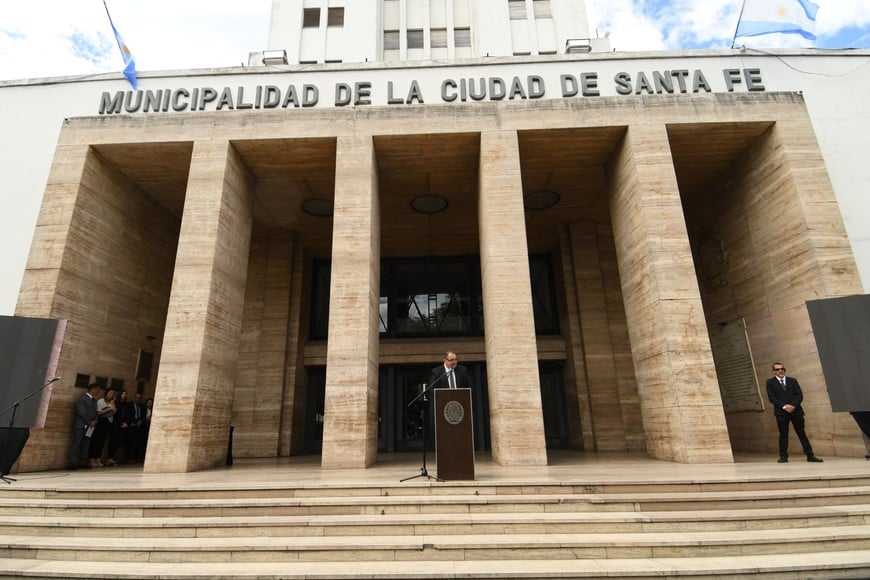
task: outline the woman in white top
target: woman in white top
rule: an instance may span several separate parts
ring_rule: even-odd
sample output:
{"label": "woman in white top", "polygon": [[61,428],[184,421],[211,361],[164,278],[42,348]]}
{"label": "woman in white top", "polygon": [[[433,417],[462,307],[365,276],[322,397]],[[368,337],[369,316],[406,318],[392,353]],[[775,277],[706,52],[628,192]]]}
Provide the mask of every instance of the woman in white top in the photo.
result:
{"label": "woman in white top", "polygon": [[[107,390],[102,398],[97,401],[97,424],[94,430],[89,450],[89,466],[93,468],[98,467],[102,467],[101,459],[106,439],[110,432],[116,408],[114,390]],[[113,462],[110,457],[106,464],[110,466]]]}

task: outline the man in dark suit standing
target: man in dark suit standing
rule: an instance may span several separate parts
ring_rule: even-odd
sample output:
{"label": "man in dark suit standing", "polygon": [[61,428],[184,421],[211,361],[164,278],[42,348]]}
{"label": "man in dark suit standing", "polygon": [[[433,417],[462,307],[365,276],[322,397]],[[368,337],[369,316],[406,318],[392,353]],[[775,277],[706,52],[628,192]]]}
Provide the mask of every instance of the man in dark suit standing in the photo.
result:
{"label": "man in dark suit standing", "polygon": [[75,469],[82,467],[89,467],[88,462],[89,449],[92,434],[97,422],[97,397],[101,389],[98,384],[93,383],[88,386],[87,391],[78,398],[75,405],[75,414],[73,434],[69,455],[69,469]]}
{"label": "man in dark suit standing", "polygon": [[431,371],[429,382],[429,386],[433,388],[471,388],[471,383],[468,371],[464,366],[458,365],[458,357],[454,352],[449,351],[443,355],[443,363]]}
{"label": "man in dark suit standing", "polygon": [[791,423],[801,443],[808,462],[822,462],[823,460],[815,456],[805,431],[804,411],[801,406],[803,397],[801,387],[796,379],[785,375],[786,370],[782,362],[774,362],[772,368],[775,376],[767,380],[766,387],[768,398],[773,406],[779,433],[779,457],[778,462],[783,463],[788,462],[788,435],[789,423]]}

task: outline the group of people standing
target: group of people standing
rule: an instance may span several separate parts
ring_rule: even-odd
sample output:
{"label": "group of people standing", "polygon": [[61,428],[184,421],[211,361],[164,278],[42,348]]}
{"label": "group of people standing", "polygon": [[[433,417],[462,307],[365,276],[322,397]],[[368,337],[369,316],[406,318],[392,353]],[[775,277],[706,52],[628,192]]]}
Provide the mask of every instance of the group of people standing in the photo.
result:
{"label": "group of people standing", "polygon": [[143,400],[142,393],[136,392],[132,401],[128,400],[127,390],[115,391],[108,388],[98,400],[101,387],[96,383],[89,385],[87,392],[81,395],[76,403],[76,414],[72,446],[70,450],[69,469],[104,467],[116,465],[120,463],[140,462],[144,459],[150,427],[153,399]]}

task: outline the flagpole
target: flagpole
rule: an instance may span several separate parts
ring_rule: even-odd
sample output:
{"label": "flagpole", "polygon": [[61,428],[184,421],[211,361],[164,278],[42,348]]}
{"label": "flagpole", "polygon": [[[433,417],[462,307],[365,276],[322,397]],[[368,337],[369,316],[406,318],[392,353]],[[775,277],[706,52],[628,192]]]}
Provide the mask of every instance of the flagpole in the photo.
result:
{"label": "flagpole", "polygon": [[731,49],[734,49],[734,45],[736,40],[736,37],[745,7],[745,0],[743,0],[738,18],[738,21],[736,26],[734,35],[732,39]]}
{"label": "flagpole", "polygon": [[[103,0],[104,8],[106,12],[108,18],[113,31],[116,30],[112,19],[105,0]],[[118,38],[116,34],[116,43],[118,43],[119,51],[120,49],[123,54],[123,48],[120,43]]]}
{"label": "flagpole", "polygon": [[106,0],[103,0],[104,7],[118,47],[125,65],[122,74],[128,81],[134,90],[138,88],[137,74],[135,68],[135,61],[116,28],[109,12]]}

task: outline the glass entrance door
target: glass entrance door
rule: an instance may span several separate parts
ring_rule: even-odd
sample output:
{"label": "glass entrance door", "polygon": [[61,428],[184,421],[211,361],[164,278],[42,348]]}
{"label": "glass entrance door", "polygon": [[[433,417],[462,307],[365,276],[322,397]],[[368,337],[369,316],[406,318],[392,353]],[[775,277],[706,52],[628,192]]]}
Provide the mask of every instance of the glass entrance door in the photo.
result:
{"label": "glass entrance door", "polygon": [[[431,370],[436,364],[381,366],[379,397],[379,452],[402,452],[423,451],[425,421],[426,451],[435,450],[434,414],[434,393],[428,392],[425,402],[420,396],[423,383],[428,381]],[[467,365],[474,386],[472,391],[475,449],[480,450],[489,449],[488,401],[482,364]]]}
{"label": "glass entrance door", "polygon": [[430,365],[381,366],[381,379],[379,393],[379,451],[391,452],[422,451],[424,440],[424,418],[428,417],[425,428],[426,450],[434,450],[431,392],[427,394],[425,402],[421,394],[423,385],[428,379],[431,369]]}

